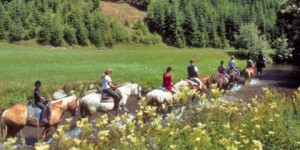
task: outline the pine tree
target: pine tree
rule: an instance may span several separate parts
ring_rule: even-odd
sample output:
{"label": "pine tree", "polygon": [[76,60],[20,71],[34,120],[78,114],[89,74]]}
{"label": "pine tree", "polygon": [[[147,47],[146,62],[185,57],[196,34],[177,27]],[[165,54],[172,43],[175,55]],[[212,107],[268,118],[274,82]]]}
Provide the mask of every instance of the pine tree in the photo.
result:
{"label": "pine tree", "polygon": [[19,41],[23,39],[25,31],[21,24],[19,23],[17,23],[13,22],[10,27],[8,35],[8,40],[11,42]]}

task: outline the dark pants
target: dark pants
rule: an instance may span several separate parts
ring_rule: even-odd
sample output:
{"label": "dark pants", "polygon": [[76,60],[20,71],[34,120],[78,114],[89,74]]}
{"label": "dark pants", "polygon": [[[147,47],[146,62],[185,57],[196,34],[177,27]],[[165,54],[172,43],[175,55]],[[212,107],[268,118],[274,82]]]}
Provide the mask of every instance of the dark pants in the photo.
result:
{"label": "dark pants", "polygon": [[110,96],[113,97],[115,105],[113,106],[116,108],[118,108],[118,105],[121,99],[121,96],[113,90],[111,89],[106,89],[102,91],[104,92]]}
{"label": "dark pants", "polygon": [[42,117],[43,120],[44,118],[47,119],[47,115],[46,114],[47,108],[44,103],[40,102],[39,102],[35,104],[37,105],[37,106],[42,109],[41,113]]}

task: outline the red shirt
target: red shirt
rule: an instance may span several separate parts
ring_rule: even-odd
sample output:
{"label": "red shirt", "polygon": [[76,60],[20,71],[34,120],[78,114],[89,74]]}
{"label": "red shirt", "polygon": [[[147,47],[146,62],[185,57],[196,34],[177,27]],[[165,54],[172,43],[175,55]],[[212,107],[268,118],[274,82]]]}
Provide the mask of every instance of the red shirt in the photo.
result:
{"label": "red shirt", "polygon": [[173,86],[172,86],[171,82],[172,84],[172,76],[170,75],[165,76],[164,74],[163,79],[163,87],[164,87],[169,90],[171,90]]}

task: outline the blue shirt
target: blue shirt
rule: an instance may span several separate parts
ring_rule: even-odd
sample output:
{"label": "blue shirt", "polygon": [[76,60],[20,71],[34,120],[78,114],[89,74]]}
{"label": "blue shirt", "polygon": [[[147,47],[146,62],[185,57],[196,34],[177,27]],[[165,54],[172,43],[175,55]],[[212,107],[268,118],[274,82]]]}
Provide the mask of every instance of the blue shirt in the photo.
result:
{"label": "blue shirt", "polygon": [[234,60],[230,60],[228,63],[230,69],[233,69],[235,65],[235,61]]}
{"label": "blue shirt", "polygon": [[222,74],[226,74],[226,68],[223,64],[223,66],[219,66],[218,68],[218,72]]}

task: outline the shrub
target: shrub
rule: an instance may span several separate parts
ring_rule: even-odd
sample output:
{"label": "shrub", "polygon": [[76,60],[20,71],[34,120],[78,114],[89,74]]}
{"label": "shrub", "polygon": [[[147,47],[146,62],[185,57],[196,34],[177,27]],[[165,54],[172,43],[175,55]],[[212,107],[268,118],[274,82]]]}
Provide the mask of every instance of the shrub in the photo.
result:
{"label": "shrub", "polygon": [[72,45],[76,45],[77,43],[76,34],[76,30],[73,28],[69,26],[68,26],[64,28],[64,40],[68,43],[66,44]]}
{"label": "shrub", "polygon": [[290,61],[293,57],[293,54],[292,54],[294,50],[294,48],[289,48],[288,41],[289,40],[285,37],[281,37],[283,38],[278,38],[274,43],[275,53],[270,56],[272,57],[274,62],[278,63],[282,63]]}
{"label": "shrub", "polygon": [[260,53],[259,52],[270,48],[269,44],[264,35],[260,35],[260,32],[257,27],[254,23],[249,23],[251,24],[246,24],[241,26],[239,30],[239,34],[237,35],[235,35],[236,40],[235,47],[243,50],[247,52],[245,53],[249,53],[249,51],[252,55],[256,56]]}
{"label": "shrub", "polygon": [[25,31],[21,24],[16,23],[12,23],[10,27],[8,36],[8,40],[11,42],[19,41],[23,39]]}

